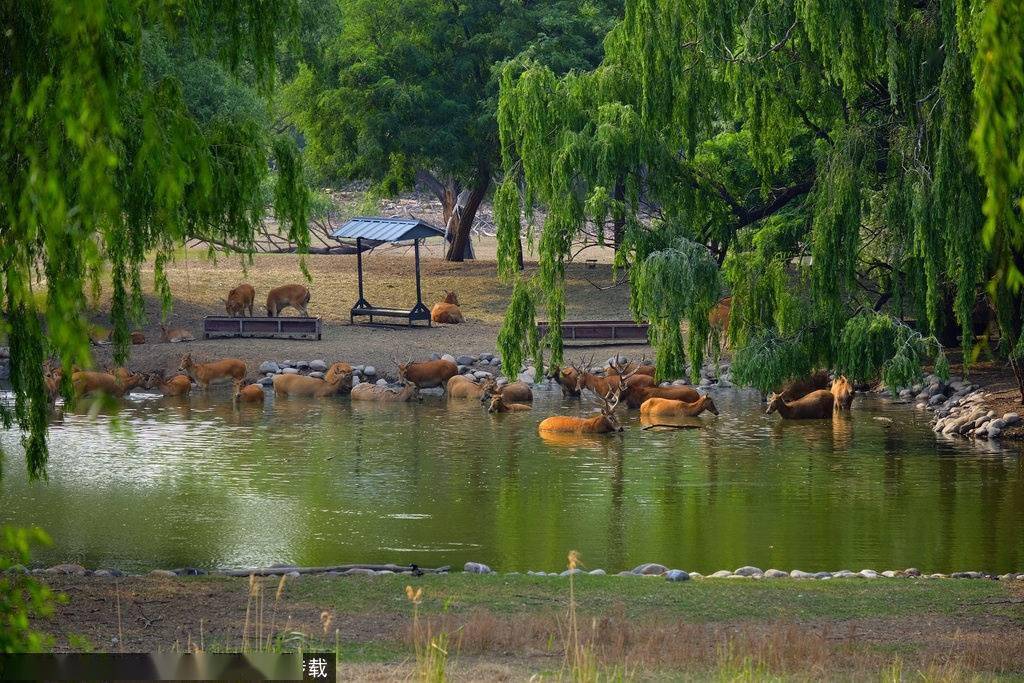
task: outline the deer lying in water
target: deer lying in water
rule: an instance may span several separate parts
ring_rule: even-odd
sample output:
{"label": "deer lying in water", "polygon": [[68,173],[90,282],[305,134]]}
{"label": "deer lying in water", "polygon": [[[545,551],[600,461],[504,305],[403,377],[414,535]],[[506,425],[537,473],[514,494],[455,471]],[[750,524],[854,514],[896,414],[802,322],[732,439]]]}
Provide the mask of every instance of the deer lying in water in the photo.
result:
{"label": "deer lying in water", "polygon": [[132,373],[124,368],[117,368],[112,372],[82,371],[75,371],[72,375],[72,383],[76,397],[97,394],[103,394],[114,397],[122,397],[133,389],[143,385],[146,380],[146,376],[140,373]]}
{"label": "deer lying in water", "polygon": [[161,369],[151,373],[147,382],[146,388],[159,390],[164,396],[173,397],[179,397],[188,396],[192,387],[191,379],[187,375],[179,374],[165,381],[164,376],[164,371]]}
{"label": "deer lying in water", "polygon": [[831,379],[827,371],[816,371],[807,377],[790,381],[784,384],[782,388],[778,393],[785,401],[790,402],[801,398],[808,395],[813,392],[819,390],[828,389],[831,383]]}
{"label": "deer lying in water", "polygon": [[491,400],[493,396],[499,395],[503,397],[505,401],[515,403],[525,403],[533,401],[533,393],[531,388],[524,382],[518,381],[501,385],[493,378],[488,378],[483,383],[484,390],[481,401],[486,403]]}
{"label": "deer lying in water", "polygon": [[243,386],[236,384],[232,398],[234,403],[262,403],[265,399],[265,393],[261,384],[254,383]]}
{"label": "deer lying in water", "polygon": [[289,307],[293,308],[303,317],[308,317],[308,304],[311,298],[309,289],[303,285],[295,284],[290,284],[271,289],[268,294],[266,306],[268,317],[279,316],[283,310]]}
{"label": "deer lying in water", "polygon": [[655,397],[647,400],[640,406],[640,413],[644,416],[661,416],[694,417],[706,410],[717,416],[720,413],[709,395],[699,396],[696,401],[690,402]]}
{"label": "deer lying in water", "polygon": [[485,392],[485,384],[477,382],[465,376],[456,374],[448,380],[446,386],[446,392],[449,398],[454,399],[483,399]]}
{"label": "deer lying in water", "polygon": [[431,318],[432,322],[451,324],[457,324],[465,322],[464,318],[461,311],[456,293],[445,290],[446,296],[444,300],[434,305],[431,311]]}
{"label": "deer lying in water", "polygon": [[252,318],[254,306],[255,292],[254,286],[244,283],[230,290],[227,298],[221,300],[224,302],[227,315],[241,317],[248,311],[248,316]]}
{"label": "deer lying in water", "polygon": [[176,328],[168,329],[162,324],[160,325],[161,333],[161,342],[168,343],[176,343],[190,341],[194,341],[195,339],[192,333],[186,328]]}
{"label": "deer lying in water", "polygon": [[694,389],[688,386],[673,386],[664,387],[658,386],[639,387],[629,393],[626,398],[626,403],[629,408],[634,409],[641,407],[643,403],[653,398],[672,400],[691,403],[700,399],[701,395]]}
{"label": "deer lying in water", "polygon": [[273,379],[273,385],[275,396],[321,398],[347,392],[352,390],[352,383],[353,369],[348,363],[336,362],[326,372],[323,379],[295,374],[283,374],[275,375]]}
{"label": "deer lying in water", "polygon": [[845,375],[840,375],[831,384],[830,390],[834,397],[836,410],[848,410],[851,406],[855,391],[853,386]]}
{"label": "deer lying in water", "polygon": [[579,398],[581,393],[577,390],[578,378],[578,374],[574,367],[560,367],[556,365],[551,365],[548,370],[547,377],[556,381],[560,387],[564,398]]}
{"label": "deer lying in water", "polygon": [[767,414],[777,411],[785,419],[823,419],[832,417],[835,403],[835,398],[831,392],[823,389],[814,391],[799,399],[792,401],[786,401],[780,394],[771,394],[768,399]]}
{"label": "deer lying in water", "polygon": [[409,402],[419,400],[419,391],[417,385],[410,381],[404,381],[403,389],[395,389],[390,387],[367,383],[361,383],[352,388],[351,397],[353,401],[392,402]]}
{"label": "deer lying in water", "polygon": [[442,359],[428,361],[399,363],[393,355],[392,360],[398,368],[400,380],[412,382],[419,388],[446,387],[448,381],[454,376],[458,375],[458,366],[453,362]]}
{"label": "deer lying in water", "polygon": [[200,389],[207,391],[211,383],[224,380],[230,380],[237,384],[242,382],[246,373],[246,365],[244,361],[237,359],[223,359],[204,364],[195,364],[190,353],[183,356],[180,364],[179,371],[184,373],[196,382]]}
{"label": "deer lying in water", "polygon": [[524,403],[510,402],[506,402],[505,398],[500,394],[496,394],[491,397],[487,412],[494,413],[519,412],[532,410],[532,406]]}
{"label": "deer lying in water", "polygon": [[600,408],[601,413],[590,418],[584,418],[568,416],[554,416],[544,419],[538,426],[538,431],[564,432],[582,434],[610,433],[624,431],[614,414],[615,409],[619,401],[620,388],[611,390],[596,402]]}

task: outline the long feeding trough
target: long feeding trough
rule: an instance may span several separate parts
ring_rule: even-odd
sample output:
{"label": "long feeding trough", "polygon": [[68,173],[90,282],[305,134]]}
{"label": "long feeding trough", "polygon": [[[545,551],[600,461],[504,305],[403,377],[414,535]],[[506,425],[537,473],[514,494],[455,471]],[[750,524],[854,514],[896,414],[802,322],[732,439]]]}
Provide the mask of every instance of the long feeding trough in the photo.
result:
{"label": "long feeding trough", "polygon": [[[633,321],[595,320],[585,321],[563,321],[560,326],[562,338],[566,344],[575,346],[596,345],[603,343],[628,344],[646,344],[648,339],[648,323],[637,323]],[[543,337],[548,331],[551,324],[547,321],[537,321],[538,334]]]}
{"label": "long feeding trough", "polygon": [[273,338],[321,340],[321,319],[317,317],[250,317],[208,316],[203,319],[203,335],[204,339],[219,338]]}
{"label": "long feeding trough", "polygon": [[[419,248],[420,240],[432,237],[444,237],[444,232],[424,221],[416,219],[384,218],[379,217],[356,217],[331,234],[338,239],[354,239],[356,244],[359,298],[350,311],[350,322],[354,323],[356,317],[368,317],[371,324],[375,317],[406,319],[411,327],[415,321],[426,321],[429,327],[431,323],[430,310],[422,303]],[[389,308],[371,305],[365,298],[363,285],[362,240],[395,243],[413,241],[415,257],[416,303],[411,309]]]}

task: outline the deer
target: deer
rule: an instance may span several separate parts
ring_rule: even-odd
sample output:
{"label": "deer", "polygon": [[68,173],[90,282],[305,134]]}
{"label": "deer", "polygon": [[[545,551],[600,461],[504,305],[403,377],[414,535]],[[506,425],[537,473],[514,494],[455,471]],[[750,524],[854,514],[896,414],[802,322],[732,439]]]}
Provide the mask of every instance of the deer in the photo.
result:
{"label": "deer", "polygon": [[574,367],[560,367],[557,365],[553,365],[548,368],[546,375],[549,379],[554,379],[561,389],[564,398],[580,398],[580,393],[577,388],[578,378],[578,374]]}
{"label": "deer", "polygon": [[47,395],[51,408],[55,405],[56,401],[60,396],[60,392],[63,375],[63,370],[59,367],[54,367],[49,359],[43,365],[43,377]]}
{"label": "deer", "polygon": [[351,391],[352,385],[353,368],[346,363],[337,362],[332,365],[325,374],[323,379],[294,374],[280,374],[273,377],[273,384],[275,396],[290,396],[301,397],[322,398]]}
{"label": "deer", "polygon": [[664,387],[656,386],[637,387],[626,395],[626,405],[632,409],[640,408],[644,402],[654,398],[679,401],[690,403],[699,400],[701,394],[691,387],[687,386],[673,386]]}
{"label": "deer", "polygon": [[232,400],[235,404],[240,403],[263,403],[265,399],[265,393],[261,384],[253,383],[242,386],[235,384]]}
{"label": "deer", "polygon": [[646,363],[646,355],[640,363],[628,363],[624,366],[621,365],[620,356],[616,355],[614,363],[610,363],[605,375],[610,376],[614,374],[619,374],[619,369],[623,372],[639,375],[655,376],[656,370],[654,365]]}
{"label": "deer", "polygon": [[146,380],[145,376],[139,373],[131,373],[123,368],[118,368],[112,372],[85,371],[79,370],[72,373],[72,383],[75,395],[79,397],[95,394],[102,394],[119,398],[123,396],[133,389],[144,384]]}
{"label": "deer", "polygon": [[453,375],[447,382],[446,387],[446,392],[449,398],[454,399],[477,399],[484,400],[485,390],[485,384],[477,382],[465,376],[465,375]]}
{"label": "deer", "polygon": [[719,300],[712,308],[709,312],[709,319],[710,329],[714,332],[719,344],[720,348],[728,348],[728,343],[727,339],[731,317],[732,296],[728,296]]}
{"label": "deer", "polygon": [[518,403],[533,402],[533,393],[530,387],[524,382],[518,381],[501,385],[493,378],[489,378],[483,382],[483,394],[481,397],[481,402],[486,403],[490,401],[494,395],[499,395],[509,402]]}
{"label": "deer", "polygon": [[392,360],[398,369],[399,377],[403,382],[408,381],[413,383],[419,388],[446,387],[448,381],[458,373],[458,366],[453,362],[442,359],[418,362],[399,363],[393,355]]}
{"label": "deer", "polygon": [[845,375],[840,375],[831,384],[830,390],[835,399],[835,410],[848,410],[851,406],[855,391],[852,384]]}
{"label": "deer", "polygon": [[255,294],[255,290],[253,286],[247,283],[243,283],[232,289],[228,294],[227,298],[222,298],[228,316],[243,317],[247,309],[249,318],[253,316]]}
{"label": "deer", "polygon": [[489,413],[524,412],[532,410],[532,406],[528,404],[515,402],[507,402],[501,393],[493,395],[490,399],[488,410]]}
{"label": "deer", "polygon": [[283,310],[289,307],[293,308],[303,317],[308,317],[308,306],[311,296],[308,288],[299,284],[290,284],[271,289],[267,297],[266,308],[268,317],[279,316]]}
{"label": "deer", "polygon": [[590,418],[586,418],[567,416],[554,416],[544,419],[538,426],[538,432],[564,432],[580,434],[590,434],[622,432],[623,428],[615,416],[614,412],[618,403],[621,389],[621,384],[619,388],[612,389],[603,396],[599,396],[600,401],[595,401],[600,409],[600,413]]}
{"label": "deer", "polygon": [[150,373],[147,383],[146,388],[160,391],[162,395],[169,397],[183,397],[189,395],[192,387],[191,379],[187,375],[181,374],[176,375],[166,380],[164,378],[164,371],[161,368]]}
{"label": "deer", "polygon": [[715,415],[720,414],[711,397],[707,395],[703,395],[695,401],[691,402],[653,397],[645,401],[640,407],[640,413],[644,416],[653,416],[666,417],[670,416],[681,417],[695,417],[706,410]]}
{"label": "deer", "polygon": [[446,296],[444,300],[434,305],[431,311],[431,318],[432,322],[449,324],[457,324],[465,322],[459,306],[457,295],[453,292],[445,290]]}
{"label": "deer", "polygon": [[194,380],[201,390],[207,391],[211,383],[223,380],[231,380],[236,384],[241,383],[246,374],[246,363],[239,359],[223,359],[204,364],[195,364],[190,353],[183,355],[178,372],[184,373]]}
{"label": "deer", "polygon": [[166,343],[177,343],[190,341],[194,341],[195,339],[191,331],[186,328],[174,328],[168,329],[162,324],[160,325],[161,333],[161,342]]}
{"label": "deer", "polygon": [[778,393],[785,401],[790,402],[801,398],[815,391],[826,389],[830,386],[831,380],[828,371],[817,371],[804,378],[792,380],[784,384],[782,388]]}
{"label": "deer", "polygon": [[577,374],[577,391],[581,391],[585,388],[599,396],[605,396],[610,391],[617,388],[621,391],[621,396],[628,401],[631,395],[641,388],[655,386],[654,378],[650,376],[637,374],[638,367],[628,372],[617,360],[612,366],[612,370],[607,377],[601,377],[590,372],[586,369],[593,361],[593,357],[585,365],[581,358],[581,365],[572,364]]}
{"label": "deer", "polygon": [[353,401],[388,402],[408,402],[415,401],[420,399],[418,386],[413,382],[405,380],[401,389],[395,389],[390,387],[367,383],[361,383],[352,388],[351,397]]}
{"label": "deer", "polygon": [[814,391],[799,399],[792,401],[787,401],[779,394],[771,394],[768,399],[768,404],[765,415],[777,411],[783,419],[826,419],[832,417],[836,399],[830,391],[822,389]]}

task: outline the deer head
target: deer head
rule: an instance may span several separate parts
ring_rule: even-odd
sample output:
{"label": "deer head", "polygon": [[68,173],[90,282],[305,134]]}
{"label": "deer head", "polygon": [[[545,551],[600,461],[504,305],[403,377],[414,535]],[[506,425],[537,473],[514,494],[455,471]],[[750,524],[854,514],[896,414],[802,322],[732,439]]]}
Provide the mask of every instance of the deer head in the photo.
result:
{"label": "deer head", "polygon": [[577,361],[571,364],[572,369],[576,372],[576,384],[575,389],[577,392],[581,391],[584,385],[585,375],[591,374],[589,369],[593,366],[594,358],[593,354],[589,359],[586,359],[581,355]]}
{"label": "deer head", "polygon": [[621,387],[610,389],[607,394],[598,397],[594,402],[599,408],[603,417],[613,431],[620,432],[625,430],[618,421],[614,412],[619,402],[621,390]]}
{"label": "deer head", "polygon": [[767,399],[767,407],[765,413],[767,415],[775,412],[784,402],[780,394],[772,392]]}

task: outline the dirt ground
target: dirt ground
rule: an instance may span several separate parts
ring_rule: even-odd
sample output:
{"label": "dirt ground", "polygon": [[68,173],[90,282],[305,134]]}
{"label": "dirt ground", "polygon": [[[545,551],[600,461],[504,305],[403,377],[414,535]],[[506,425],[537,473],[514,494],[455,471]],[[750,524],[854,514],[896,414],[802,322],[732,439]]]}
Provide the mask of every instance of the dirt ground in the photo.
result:
{"label": "dirt ground", "polygon": [[[1007,582],[949,581],[911,586],[904,582],[817,586],[792,582],[755,582],[738,589],[734,582],[707,580],[676,587],[661,581],[607,577],[597,584],[579,581],[582,638],[592,647],[602,667],[617,667],[630,678],[646,679],[712,670],[726,671],[725,680],[751,680],[782,673],[806,677],[875,678],[884,670],[930,672],[933,680],[972,679],[977,673],[1024,675],[1024,592]],[[409,577],[303,577],[286,584],[275,578],[257,580],[257,599],[248,578],[183,579],[52,576],[46,583],[70,597],[53,618],[36,624],[54,637],[57,651],[80,650],[82,641],[98,651],[130,652],[256,649],[270,640],[286,651],[299,643],[340,652],[344,679],[389,680],[416,678],[413,642],[417,635],[403,589]],[[433,633],[452,633],[451,670],[459,680],[527,680],[532,674],[557,673],[563,667],[568,581],[510,577],[487,582],[478,600],[465,592],[481,579],[457,575],[419,580],[439,604],[424,603],[420,614]],[[711,613],[707,607],[728,597],[735,594],[737,604]]]}
{"label": "dirt ground", "polygon": [[[342,360],[354,364],[373,364],[382,372],[394,374],[392,354],[400,360],[427,358],[431,352],[459,354],[495,353],[497,336],[512,287],[498,279],[494,260],[479,260],[456,263],[445,262],[439,245],[433,245],[421,255],[423,298],[428,307],[443,299],[446,289],[457,292],[466,322],[460,325],[376,326],[349,323],[349,310],[358,297],[355,255],[310,255],[306,260],[312,277],[310,314],[323,318],[323,332],[321,341],[262,339],[200,339],[203,316],[225,314],[221,297],[240,282],[250,282],[256,289],[257,315],[265,315],[265,295],[273,286],[304,282],[297,255],[259,255],[245,267],[239,257],[220,255],[215,262],[202,251],[183,252],[168,270],[174,301],[168,327],[188,327],[198,341],[174,344],[160,343],[160,302],[154,294],[146,297],[146,324],[139,326],[148,343],[132,347],[129,365],[133,370],[177,369],[181,355],[190,351],[199,362],[232,356],[246,360],[253,378],[255,368],[265,360]],[[614,285],[611,264],[568,263],[567,271],[567,319],[630,319],[628,284]],[[413,256],[410,247],[384,247],[364,256],[365,296],[377,306],[411,307],[415,300]],[[99,325],[109,325],[109,292],[93,303],[92,320]],[[647,345],[585,349],[603,359],[618,350],[631,354],[651,354]],[[111,363],[112,347],[94,347],[95,362],[101,366]],[[152,291],[152,268],[145,269],[142,282],[146,291]],[[482,238],[484,247],[494,240]]]}

